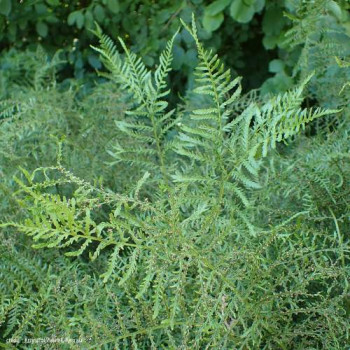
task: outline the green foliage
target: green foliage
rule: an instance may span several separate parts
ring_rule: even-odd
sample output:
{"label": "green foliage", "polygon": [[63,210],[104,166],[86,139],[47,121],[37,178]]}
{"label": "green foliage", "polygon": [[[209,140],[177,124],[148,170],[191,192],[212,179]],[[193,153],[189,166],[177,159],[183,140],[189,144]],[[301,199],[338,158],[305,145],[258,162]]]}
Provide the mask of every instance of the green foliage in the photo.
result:
{"label": "green foliage", "polygon": [[[0,1],[0,33],[1,47],[5,48],[14,46],[18,48],[29,47],[40,42],[51,55],[56,49],[62,49],[65,55],[66,60],[76,78],[83,78],[91,71],[102,68],[98,57],[88,48],[94,36],[91,32],[96,22],[107,32],[111,35],[117,34],[125,39],[134,48],[136,52],[141,54],[148,66],[152,66],[157,56],[162,50],[166,44],[166,40],[170,31],[174,32],[179,23],[177,15],[190,18],[191,11],[196,11],[196,6],[190,2],[183,1],[175,4],[171,1],[153,2],[146,3],[138,0],[131,1],[121,0],[71,1],[60,0],[12,1]],[[190,58],[191,51],[180,44],[178,47],[187,51],[187,58]],[[178,68],[183,64],[187,65],[185,60],[180,56]],[[72,72],[66,71],[63,78],[72,77]]]}
{"label": "green foliage", "polygon": [[[344,349],[349,343],[348,325],[349,307],[349,211],[350,193],[348,92],[342,77],[329,82],[330,101],[318,85],[325,74],[333,69],[333,59],[337,65],[336,76],[348,74],[345,51],[338,60],[327,56],[328,42],[321,40],[319,51],[311,50],[317,45],[303,47],[301,63],[296,68],[301,78],[299,83],[286,92],[274,94],[254,90],[242,96],[241,80],[226,68],[216,53],[203,45],[193,18],[190,26],[186,20],[159,55],[159,64],[151,70],[120,37],[118,46],[97,26],[94,32],[100,43],[94,47],[108,72],[99,73],[112,82],[98,85],[87,94],[79,95],[79,87],[72,85],[67,91],[54,82],[58,57],[51,61],[39,50],[36,58],[23,65],[29,54],[15,55],[10,53],[3,59],[11,68],[2,81],[0,122],[1,222],[0,266],[1,290],[0,325],[1,345],[11,348],[11,340],[21,340],[12,347],[25,350],[24,338],[62,338],[67,340],[58,345],[63,349],[303,349]],[[170,108],[169,77],[179,35],[183,35],[185,29],[197,51],[194,86],[180,105]],[[214,1],[209,9],[215,17],[232,2]],[[280,73],[285,69],[285,61],[275,60],[270,65],[271,72]],[[298,22],[290,34],[293,44],[298,45],[301,33]],[[258,12],[259,1],[245,1],[243,5]],[[108,9],[117,13],[119,1],[108,3]],[[320,103],[311,108],[307,106],[310,95]],[[27,77],[28,84],[18,84],[20,75]],[[80,17],[76,14],[69,19],[77,26]]]}
{"label": "green foliage", "polygon": [[[29,0],[19,1],[1,0],[0,5],[0,34],[1,48],[34,48],[39,42],[51,56],[58,49],[62,50],[66,64],[59,80],[74,77],[80,79],[91,79],[91,72],[102,67],[99,57],[88,48],[93,39],[92,31],[95,21],[109,37],[121,37],[132,50],[140,56],[147,67],[152,67],[165,47],[167,39],[179,28],[181,17],[188,25],[191,20],[191,12],[195,13],[198,19],[198,36],[201,41],[220,55],[227,66],[233,69],[236,75],[242,75],[246,77],[244,89],[257,88],[266,81],[263,87],[263,93],[273,93],[289,90],[298,80],[292,72],[297,64],[301,47],[285,39],[286,34],[299,22],[301,31],[298,35],[298,42],[304,44],[303,38],[312,32],[320,34],[320,25],[327,16],[327,23],[324,28],[334,27],[338,31],[342,31],[348,35],[348,2],[341,0],[334,1],[272,0],[186,0],[175,3],[169,0],[158,1],[122,0],[69,1],[63,0]],[[174,43],[174,58],[171,66],[179,73],[171,75],[175,92],[171,102],[176,99],[176,94],[186,83],[190,88],[193,84],[192,72],[197,63],[194,45],[187,31],[182,28]],[[268,71],[269,63],[276,58],[284,62],[284,70],[278,72]],[[310,24],[305,18],[314,18]],[[261,45],[261,35],[264,39]],[[343,47],[349,43],[342,43]]]}

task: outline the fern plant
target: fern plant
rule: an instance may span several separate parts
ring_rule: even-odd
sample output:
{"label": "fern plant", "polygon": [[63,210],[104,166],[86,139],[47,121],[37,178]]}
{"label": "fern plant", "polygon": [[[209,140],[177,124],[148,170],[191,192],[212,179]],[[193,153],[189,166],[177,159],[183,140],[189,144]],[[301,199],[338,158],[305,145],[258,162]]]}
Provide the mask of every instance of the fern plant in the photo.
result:
{"label": "fern plant", "polygon": [[101,74],[110,78],[132,95],[133,110],[126,111],[131,120],[116,121],[117,128],[131,140],[127,147],[116,143],[110,152],[116,160],[137,165],[146,170],[157,170],[165,180],[167,178],[168,154],[171,149],[170,142],[165,138],[168,132],[179,120],[173,117],[175,110],[166,111],[168,104],[164,99],[169,93],[166,81],[173,60],[172,49],[176,33],[168,43],[165,49],[161,54],[159,60],[159,65],[153,74],[134,53],[130,52],[121,38],[119,40],[125,52],[125,60],[122,60],[112,40],[101,32],[98,26],[95,32],[100,41],[100,48],[92,47],[100,53],[104,64],[110,71],[109,75]]}
{"label": "fern plant", "polygon": [[[82,339],[84,348],[153,349],[343,349],[348,342],[347,323],[349,296],[349,242],[346,222],[349,212],[348,175],[340,168],[346,166],[347,133],[337,144],[331,136],[325,144],[321,135],[317,140],[324,148],[333,150],[332,155],[320,157],[317,149],[309,151],[311,140],[299,135],[306,124],[324,116],[337,114],[338,110],[302,108],[304,88],[310,77],[289,92],[265,99],[258,97],[249,102],[241,97],[240,78],[233,79],[218,57],[204,48],[198,39],[194,18],[191,27],[184,25],[195,41],[198,51],[197,84],[194,91],[203,101],[201,108],[180,108],[170,111],[164,99],[168,93],[166,82],[172,58],[173,37],[160,57],[159,66],[152,72],[119,40],[125,54],[121,56],[113,42],[97,28],[95,32],[100,41],[99,51],[110,74],[106,75],[125,90],[128,109],[123,118],[117,115],[115,122],[118,132],[109,142],[115,146],[108,153],[115,159],[109,163],[110,172],[119,167],[112,177],[122,176],[120,180],[111,180],[104,186],[84,180],[67,168],[65,159],[69,153],[58,143],[56,166],[41,166],[32,171],[22,170],[22,176],[15,178],[18,189],[15,196],[26,218],[8,220],[0,225],[6,240],[19,233],[23,243],[31,241],[37,255],[28,258],[29,263],[12,263],[8,255],[2,271],[14,271],[14,277],[5,281],[1,331],[4,338],[54,336]],[[25,313],[23,304],[30,299],[30,311]],[[320,159],[330,164],[325,169],[318,165]],[[62,343],[62,348],[70,348],[71,344]],[[33,270],[26,279],[26,270]],[[319,192],[311,193],[315,185]],[[69,273],[75,277],[70,283]],[[16,287],[16,280],[24,282]]]}

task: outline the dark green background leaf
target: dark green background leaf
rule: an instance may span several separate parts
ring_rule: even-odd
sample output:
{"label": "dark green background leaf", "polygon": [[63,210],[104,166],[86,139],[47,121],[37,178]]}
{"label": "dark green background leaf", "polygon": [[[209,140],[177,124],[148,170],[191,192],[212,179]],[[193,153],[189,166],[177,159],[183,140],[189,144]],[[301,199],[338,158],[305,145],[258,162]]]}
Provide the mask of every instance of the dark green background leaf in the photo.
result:
{"label": "dark green background leaf", "polygon": [[7,16],[10,14],[12,6],[11,1],[12,0],[0,0],[0,14]]}
{"label": "dark green background leaf", "polygon": [[203,21],[203,26],[208,32],[212,32],[219,28],[222,23],[224,19],[224,17],[223,13],[218,13],[218,14],[213,16],[206,14],[204,14]]}
{"label": "dark green background leaf", "polygon": [[38,34],[42,37],[46,37],[48,33],[48,28],[47,24],[46,24],[43,22],[37,22],[36,26],[36,30]]}

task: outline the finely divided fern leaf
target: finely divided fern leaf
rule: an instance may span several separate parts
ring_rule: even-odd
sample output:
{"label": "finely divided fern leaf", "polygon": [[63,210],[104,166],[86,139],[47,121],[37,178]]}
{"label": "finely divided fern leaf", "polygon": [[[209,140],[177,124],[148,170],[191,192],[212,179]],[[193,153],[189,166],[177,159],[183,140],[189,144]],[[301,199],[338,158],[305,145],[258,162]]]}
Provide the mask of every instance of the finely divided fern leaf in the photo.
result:
{"label": "finely divided fern leaf", "polygon": [[147,69],[141,59],[128,50],[123,40],[119,38],[120,43],[125,53],[124,60],[120,55],[112,40],[101,32],[98,26],[95,32],[100,41],[100,47],[94,49],[100,53],[106,67],[111,73],[110,78],[123,88],[127,89],[133,96],[133,108],[125,113],[129,116],[128,121],[116,121],[116,126],[130,141],[125,147],[118,146],[108,152],[118,161],[127,162],[137,165],[149,171],[158,171],[166,179],[166,173],[167,151],[168,151],[166,135],[171,128],[179,121],[173,117],[175,110],[167,111],[168,103],[162,99],[170,93],[167,87],[167,79],[173,58],[172,51],[177,31],[167,44],[165,50],[161,53],[158,67],[154,73]]}

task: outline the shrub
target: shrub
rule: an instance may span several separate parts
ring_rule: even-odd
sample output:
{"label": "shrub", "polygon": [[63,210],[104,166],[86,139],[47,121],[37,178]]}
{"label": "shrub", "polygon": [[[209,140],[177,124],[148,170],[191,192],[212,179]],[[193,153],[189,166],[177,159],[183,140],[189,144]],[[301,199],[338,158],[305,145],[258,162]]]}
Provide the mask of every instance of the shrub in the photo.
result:
{"label": "shrub", "polygon": [[[344,349],[348,343],[347,322],[349,311],[349,239],[348,230],[349,208],[349,116],[344,109],[304,108],[304,90],[311,76],[289,91],[275,96],[241,95],[240,77],[233,79],[216,54],[205,49],[198,38],[196,25],[192,19],[192,26],[182,24],[194,40],[198,54],[195,87],[183,104],[172,110],[166,101],[168,95],[167,77],[170,72],[176,33],[161,54],[157,69],[151,70],[119,39],[125,55],[121,56],[112,40],[98,27],[95,32],[100,44],[95,48],[109,72],[103,74],[121,89],[118,95],[108,95],[109,84],[98,88],[92,96],[65,110],[54,129],[74,133],[69,142],[57,141],[57,165],[29,164],[15,178],[17,189],[15,196],[20,213],[8,212],[2,224],[2,283],[1,332],[4,340],[53,337],[81,340],[84,344],[63,342],[61,348],[180,349]],[[6,110],[2,129],[31,120],[42,120],[47,115],[39,107],[49,104],[42,89],[39,96],[30,89],[29,107]],[[40,141],[35,151],[51,160],[51,155]],[[50,123],[34,127],[46,136]],[[48,90],[48,96],[65,95],[54,90]],[[14,184],[8,180],[4,188],[13,188]],[[87,160],[95,153],[102,159]],[[115,131],[109,124],[112,118],[115,123]],[[11,136],[22,142],[20,136]]]}
{"label": "shrub", "polygon": [[[332,30],[331,43],[339,42],[338,48],[350,46],[347,32],[349,17],[348,13],[349,5],[345,0],[319,0],[315,1],[293,0],[218,0],[214,1],[190,0],[177,2],[169,1],[110,0],[78,1],[54,0],[18,1],[0,0],[0,49],[34,47],[39,43],[52,55],[59,49],[63,51],[66,64],[60,75],[61,80],[68,78],[90,79],[93,71],[102,67],[97,54],[88,49],[93,37],[91,31],[96,21],[106,33],[113,37],[117,35],[123,38],[131,49],[141,56],[147,66],[152,67],[166,44],[166,39],[179,27],[179,18],[190,24],[192,11],[199,18],[198,33],[200,40],[219,54],[227,65],[237,73],[245,77],[244,88],[248,90],[262,86],[265,93],[287,91],[296,81],[296,68],[301,50],[306,44],[310,49],[310,54],[316,57],[319,45],[319,41],[329,41],[330,37],[319,35],[327,28]],[[177,73],[172,75],[172,83],[174,92],[182,91],[181,86],[187,83],[190,88],[193,83],[192,72],[197,63],[195,47],[187,31],[182,28],[174,44],[174,59],[172,64]],[[285,39],[290,33],[289,40]]]}

